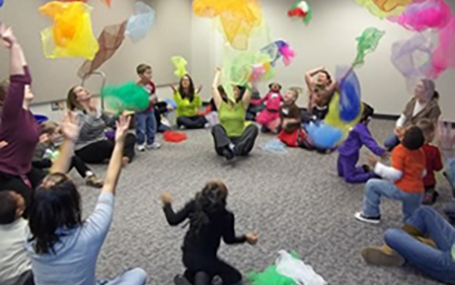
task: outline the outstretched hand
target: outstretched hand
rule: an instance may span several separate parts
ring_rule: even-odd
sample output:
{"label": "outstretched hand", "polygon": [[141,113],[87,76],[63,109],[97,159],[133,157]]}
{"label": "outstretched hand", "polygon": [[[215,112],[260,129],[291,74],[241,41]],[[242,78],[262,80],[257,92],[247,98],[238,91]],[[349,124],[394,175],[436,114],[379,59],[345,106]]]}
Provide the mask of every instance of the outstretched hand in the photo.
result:
{"label": "outstretched hand", "polygon": [[9,49],[15,44],[17,43],[17,40],[15,36],[11,27],[8,27],[3,24],[1,24],[0,27],[0,36],[5,46]]}
{"label": "outstretched hand", "polygon": [[75,114],[69,111],[65,116],[62,123],[61,129],[63,134],[65,138],[73,142],[75,142],[76,141],[79,134],[79,129],[78,122],[77,118]]}
{"label": "outstretched hand", "polygon": [[116,128],[115,139],[116,143],[120,142],[124,142],[127,133],[130,125],[131,117],[124,114],[122,114],[116,122]]}
{"label": "outstretched hand", "polygon": [[252,245],[256,245],[258,241],[259,238],[257,233],[249,233],[247,234],[246,235],[246,239],[248,244]]}
{"label": "outstretched hand", "polygon": [[173,199],[172,195],[168,192],[165,192],[161,194],[161,197],[160,197],[163,204],[171,204]]}

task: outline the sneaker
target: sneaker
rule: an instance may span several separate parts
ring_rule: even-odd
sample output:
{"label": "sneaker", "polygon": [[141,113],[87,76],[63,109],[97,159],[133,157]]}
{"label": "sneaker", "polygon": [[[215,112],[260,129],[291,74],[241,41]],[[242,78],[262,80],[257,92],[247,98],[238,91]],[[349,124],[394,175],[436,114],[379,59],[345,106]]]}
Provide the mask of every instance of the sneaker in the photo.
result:
{"label": "sneaker", "polygon": [[145,151],[145,145],[143,144],[141,145],[137,145],[137,150],[141,152]]}
{"label": "sneaker", "polygon": [[161,144],[157,143],[159,142],[155,142],[151,144],[149,144],[145,147],[149,150],[155,150],[161,148]]}
{"label": "sneaker", "polygon": [[365,216],[362,212],[358,212],[355,214],[355,218],[360,221],[372,224],[379,224],[380,222],[381,217],[380,216],[376,217],[369,217]]}
{"label": "sneaker", "polygon": [[177,285],[193,285],[182,275],[176,275],[174,278],[174,284]]}
{"label": "sneaker", "polygon": [[224,157],[229,161],[233,159],[235,157],[234,153],[231,149],[227,148],[224,148],[222,152]]}
{"label": "sneaker", "polygon": [[367,264],[385,266],[400,266],[404,265],[405,261],[405,259],[400,255],[394,251],[388,252],[386,252],[379,248],[375,248],[372,247],[363,249],[361,253],[364,260]]}
{"label": "sneaker", "polygon": [[86,185],[92,187],[98,188],[102,188],[104,183],[103,180],[99,179],[96,175],[91,175],[86,178]]}

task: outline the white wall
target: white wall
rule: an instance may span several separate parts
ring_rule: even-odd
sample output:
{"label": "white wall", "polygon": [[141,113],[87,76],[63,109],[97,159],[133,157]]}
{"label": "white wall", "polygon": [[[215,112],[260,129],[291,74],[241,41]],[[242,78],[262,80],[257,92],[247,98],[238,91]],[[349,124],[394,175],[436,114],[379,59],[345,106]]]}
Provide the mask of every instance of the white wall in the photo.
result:
{"label": "white wall", "polygon": [[[107,84],[118,84],[137,79],[136,66],[141,63],[149,63],[154,69],[154,78],[157,84],[168,84],[177,80],[173,74],[174,68],[170,60],[171,56],[180,55],[190,59],[190,50],[191,2],[187,0],[141,0],[156,10],[156,22],[145,39],[135,45],[127,38],[114,56],[99,69],[107,75]],[[0,11],[0,18],[2,22],[12,26],[25,52],[33,77],[33,87],[36,102],[46,102],[65,98],[68,91],[71,87],[81,82],[76,73],[84,60],[70,58],[50,60],[44,57],[39,33],[45,28],[52,25],[51,20],[39,14],[38,10],[40,6],[47,2],[43,0],[14,0],[5,2]],[[101,0],[91,0],[87,3],[94,7],[91,15],[94,34],[97,38],[105,26],[121,23],[133,13],[135,0],[118,0],[112,1],[112,8],[107,8]],[[4,68],[0,68],[0,80],[8,76],[8,54],[5,48],[0,48],[0,61]],[[98,94],[100,87],[98,78],[89,81],[89,88],[94,92]]]}
{"label": "white wall", "polygon": [[[303,86],[303,74],[306,70],[323,65],[333,72],[336,65],[348,65],[355,59],[357,43],[355,39],[366,27],[376,27],[387,32],[377,50],[373,53],[367,56],[365,65],[356,70],[361,82],[363,100],[374,106],[377,112],[383,114],[400,114],[411,95],[406,89],[405,80],[392,64],[390,60],[392,44],[398,40],[406,39],[414,35],[400,26],[377,18],[361,7],[353,0],[324,1],[318,0],[307,0],[313,8],[314,17],[309,26],[305,26],[302,22],[289,20],[286,13],[295,0],[261,0],[266,20],[271,29],[273,39],[283,38],[288,41],[296,52],[297,56],[293,64],[286,68],[279,66],[276,80],[284,86]],[[215,29],[212,21],[192,16],[192,73],[196,79],[201,80],[210,84],[215,66],[220,64],[222,55],[223,41]],[[455,113],[453,109],[455,105],[455,71],[451,70],[443,74],[436,82],[441,95],[440,104],[445,118],[455,122]],[[300,97],[299,105],[306,106],[305,96]],[[266,84],[262,85],[261,91],[266,92]],[[451,3],[455,8],[455,0],[445,0]],[[207,92],[203,94],[208,99]]]}

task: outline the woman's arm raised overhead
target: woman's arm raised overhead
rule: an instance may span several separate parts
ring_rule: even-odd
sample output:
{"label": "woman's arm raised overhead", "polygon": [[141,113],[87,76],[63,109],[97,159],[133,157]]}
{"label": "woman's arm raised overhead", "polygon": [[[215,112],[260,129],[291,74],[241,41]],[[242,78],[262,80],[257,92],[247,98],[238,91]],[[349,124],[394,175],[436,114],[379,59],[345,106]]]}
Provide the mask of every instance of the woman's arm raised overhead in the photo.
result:
{"label": "woman's arm raised overhead", "polygon": [[212,94],[216,108],[219,110],[220,107],[223,99],[218,89],[219,84],[221,75],[221,70],[218,68],[216,68],[215,72],[215,76],[212,85]]}

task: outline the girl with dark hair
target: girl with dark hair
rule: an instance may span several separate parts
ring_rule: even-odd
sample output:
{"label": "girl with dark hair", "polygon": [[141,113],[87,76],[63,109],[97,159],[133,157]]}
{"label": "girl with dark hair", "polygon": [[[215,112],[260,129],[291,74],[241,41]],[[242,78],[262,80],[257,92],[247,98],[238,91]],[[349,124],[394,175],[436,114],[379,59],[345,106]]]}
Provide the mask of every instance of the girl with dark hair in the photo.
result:
{"label": "girl with dark hair", "polygon": [[[107,128],[114,125],[115,121],[115,117],[102,112],[98,107],[96,102],[88,90],[81,86],[75,86],[69,90],[67,98],[67,108],[72,111],[77,115],[81,130],[75,145],[75,154],[87,163],[102,163],[111,158],[114,149],[115,143],[106,137],[105,132]],[[122,161],[124,165],[131,163],[135,155],[134,147],[136,142],[136,137],[132,134],[127,134],[123,157]]]}
{"label": "girl with dark hair", "polygon": [[304,115],[303,120],[304,124],[314,120],[323,120],[328,112],[328,108],[329,104],[337,86],[336,81],[333,81],[330,74],[324,67],[320,67],[309,71],[305,75],[305,81],[307,85],[309,92],[309,99],[308,104],[307,111]]}
{"label": "girl with dark hair", "polygon": [[173,98],[177,105],[176,109],[177,113],[177,124],[179,128],[193,129],[197,129],[204,128],[207,123],[207,121],[204,116],[198,116],[198,110],[202,105],[202,101],[201,97],[197,95],[202,90],[202,85],[195,89],[193,81],[191,77],[187,74],[180,79],[178,90],[172,85],[170,85],[173,91]]}
{"label": "girl with dark hair", "polygon": [[0,141],[7,143],[0,148],[0,191],[8,191],[12,190],[22,195],[25,200],[27,207],[31,206],[33,194],[33,189],[38,186],[45,174],[41,171],[32,167],[32,160],[34,153],[34,149],[38,142],[40,133],[38,125],[34,117],[29,108],[30,104],[34,97],[30,87],[32,81],[22,49],[11,29],[1,24],[0,25],[0,41],[3,42],[10,53],[10,73],[9,80],[3,82],[0,86],[0,98],[3,108],[1,114]]}
{"label": "girl with dark hair", "polygon": [[397,121],[394,133],[385,140],[384,145],[389,151],[393,150],[400,142],[399,138],[407,128],[413,125],[416,125],[419,120],[424,119],[429,119],[434,125],[438,122],[441,112],[438,102],[439,94],[436,90],[436,87],[434,81],[427,79],[422,79],[417,84],[414,92],[414,96],[406,106],[403,112]]}
{"label": "girl with dark hair", "polygon": [[75,285],[118,284],[145,285],[146,279],[146,273],[141,269],[132,269],[113,280],[97,284],[95,277],[96,263],[100,250],[107,235],[113,218],[114,200],[116,189],[122,166],[122,157],[130,119],[122,115],[117,123],[116,142],[108,168],[106,178],[94,212],[83,222],[80,195],[75,185],[66,174],[69,167],[74,146],[79,132],[76,117],[69,113],[62,124],[62,129],[65,139],[60,150],[60,154],[50,170],[50,174],[45,178],[42,185],[36,190],[36,198],[31,210],[29,223],[30,233],[26,247],[32,262],[32,268],[35,278],[35,285]]}
{"label": "girl with dark hair", "polygon": [[214,140],[216,153],[220,156],[224,156],[227,160],[231,160],[236,156],[245,156],[249,154],[253,148],[258,134],[258,127],[246,121],[246,112],[251,100],[251,95],[250,91],[238,86],[234,86],[234,92],[235,102],[228,100],[224,88],[219,85],[221,70],[216,68],[216,72],[212,87],[212,92],[215,106],[218,111],[220,123],[212,128],[212,133]]}
{"label": "girl with dark hair", "polygon": [[235,223],[234,214],[226,209],[226,202],[228,194],[227,186],[220,181],[213,181],[207,183],[201,192],[197,193],[195,199],[186,204],[184,208],[177,212],[174,212],[171,202],[172,198],[169,193],[162,194],[161,199],[164,205],[163,209],[167,220],[170,225],[174,226],[178,225],[189,218],[189,229],[185,236],[183,247],[183,263],[186,268],[184,276],[175,276],[175,284],[178,285],[192,284],[197,285],[206,285],[210,284],[214,276],[220,277],[225,285],[241,284],[242,276],[239,271],[217,257],[217,253],[222,237],[226,244],[238,244],[246,242],[252,245],[256,244],[258,240],[257,234],[253,233],[237,237],[235,233]]}
{"label": "girl with dark hair", "polygon": [[365,165],[361,167],[355,167],[359,159],[360,150],[364,145],[376,155],[385,157],[387,155],[385,150],[379,146],[372,136],[368,128],[368,125],[374,113],[374,109],[366,103],[362,103],[362,116],[360,121],[349,133],[349,135],[345,142],[338,148],[338,153],[339,153],[337,165],[339,176],[344,178],[347,183],[365,183],[371,178],[375,178],[375,173],[372,171]]}
{"label": "girl with dark hair", "polygon": [[279,129],[280,117],[280,108],[283,102],[283,96],[281,93],[282,88],[280,84],[276,83],[271,83],[269,86],[269,91],[266,96],[258,100],[254,100],[254,104],[261,105],[265,103],[265,109],[260,113],[258,115],[256,119],[257,122],[262,125],[261,131],[265,133],[270,132],[274,133],[278,133]]}

